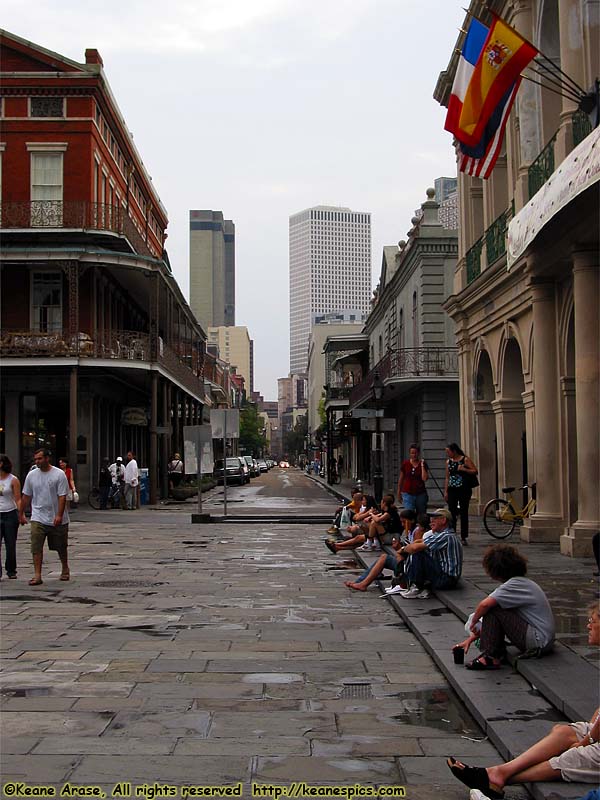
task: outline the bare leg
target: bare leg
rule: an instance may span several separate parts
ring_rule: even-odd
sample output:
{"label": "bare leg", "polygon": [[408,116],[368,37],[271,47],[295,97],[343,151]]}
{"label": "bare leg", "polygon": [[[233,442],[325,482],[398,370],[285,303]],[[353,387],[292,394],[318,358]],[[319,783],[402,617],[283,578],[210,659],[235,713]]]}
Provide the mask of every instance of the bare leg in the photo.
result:
{"label": "bare leg", "polygon": [[62,552],[59,552],[59,556],[61,561],[62,569],[61,576],[61,580],[68,580],[70,576],[70,572],[69,568],[67,551]]}
{"label": "bare leg", "polygon": [[352,549],[359,545],[363,544],[365,541],[365,536],[362,534],[358,534],[358,535],[348,540],[342,542],[338,542],[334,543],[334,546],[337,551],[345,549]]}
{"label": "bare leg", "polygon": [[360,591],[366,591],[367,587],[380,575],[384,567],[387,557],[387,553],[378,558],[371,568],[367,576],[361,582],[346,582],[345,585],[352,589]]}
{"label": "bare leg", "polygon": [[508,783],[518,783],[535,780],[555,780],[560,779],[560,771],[553,770],[547,762],[550,758],[561,754],[577,741],[577,735],[574,729],[567,725],[555,725],[550,733],[519,756],[505,764],[487,768],[488,775],[490,782],[501,787]]}
{"label": "bare leg", "polygon": [[43,552],[41,552],[39,553],[33,554],[34,578],[32,579],[41,581],[42,577]]}

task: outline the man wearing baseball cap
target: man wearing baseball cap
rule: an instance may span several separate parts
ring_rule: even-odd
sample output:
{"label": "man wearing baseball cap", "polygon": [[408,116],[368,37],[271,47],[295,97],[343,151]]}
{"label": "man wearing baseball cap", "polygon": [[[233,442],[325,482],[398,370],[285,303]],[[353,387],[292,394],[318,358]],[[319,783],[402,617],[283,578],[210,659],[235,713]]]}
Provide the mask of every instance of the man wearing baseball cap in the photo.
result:
{"label": "man wearing baseball cap", "polygon": [[429,586],[433,589],[447,589],[454,588],[460,579],[462,568],[462,545],[451,526],[453,517],[447,508],[439,508],[430,514],[431,530],[425,533],[422,540],[403,546],[400,550],[401,555],[412,556],[407,566],[406,575],[410,585],[406,591],[399,593],[400,596],[409,599],[427,599],[430,595]]}

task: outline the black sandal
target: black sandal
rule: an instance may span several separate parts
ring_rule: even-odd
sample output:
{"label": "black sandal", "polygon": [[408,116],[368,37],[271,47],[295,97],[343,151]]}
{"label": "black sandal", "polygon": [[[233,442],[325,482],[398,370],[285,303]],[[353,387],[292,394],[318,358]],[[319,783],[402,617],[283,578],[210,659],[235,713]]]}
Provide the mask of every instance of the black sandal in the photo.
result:
{"label": "black sandal", "polygon": [[334,554],[338,553],[337,552],[335,545],[331,540],[326,540],[325,543],[326,547]]}
{"label": "black sandal", "polygon": [[[497,670],[501,668],[501,662],[495,663],[495,659],[487,654],[482,654],[464,666],[469,670],[478,671]],[[477,786],[472,788],[478,788]]]}
{"label": "black sandal", "polygon": [[492,800],[501,800],[504,796],[504,792],[498,787],[494,788],[494,785],[490,784],[486,769],[481,767],[470,767],[461,763],[451,756],[447,760],[447,764],[454,776],[470,789],[478,789],[484,794]]}

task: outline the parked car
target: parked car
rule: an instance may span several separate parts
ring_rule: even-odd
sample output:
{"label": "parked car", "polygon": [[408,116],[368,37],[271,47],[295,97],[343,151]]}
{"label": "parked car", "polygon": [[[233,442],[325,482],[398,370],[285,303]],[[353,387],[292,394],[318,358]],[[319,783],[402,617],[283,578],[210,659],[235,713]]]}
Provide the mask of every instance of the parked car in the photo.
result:
{"label": "parked car", "polygon": [[[244,471],[240,458],[236,456],[226,458],[226,474],[228,483],[236,483],[243,486],[249,479]],[[215,465],[213,475],[218,484],[223,484],[224,480],[223,459],[217,459]],[[245,465],[247,470],[247,465]]]}
{"label": "parked car", "polygon": [[251,478],[249,467],[244,457],[240,456],[236,456],[239,460],[243,470],[246,483],[249,483]]}
{"label": "parked car", "polygon": [[242,457],[246,463],[249,473],[250,478],[255,477],[259,475],[259,471],[257,467],[255,459],[248,455]]}
{"label": "parked car", "polygon": [[259,459],[258,461],[258,465],[261,473],[263,472],[267,472],[268,470],[267,464],[265,460],[263,459]]}

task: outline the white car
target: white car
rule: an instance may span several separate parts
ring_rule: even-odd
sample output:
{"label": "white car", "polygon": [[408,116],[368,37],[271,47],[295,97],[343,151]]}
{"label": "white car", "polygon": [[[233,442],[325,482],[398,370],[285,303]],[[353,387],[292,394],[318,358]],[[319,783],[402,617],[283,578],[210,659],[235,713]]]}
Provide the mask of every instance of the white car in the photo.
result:
{"label": "white car", "polygon": [[279,467],[282,468],[289,468],[289,462],[283,460],[279,462]]}

